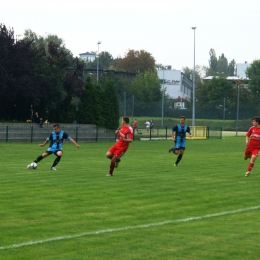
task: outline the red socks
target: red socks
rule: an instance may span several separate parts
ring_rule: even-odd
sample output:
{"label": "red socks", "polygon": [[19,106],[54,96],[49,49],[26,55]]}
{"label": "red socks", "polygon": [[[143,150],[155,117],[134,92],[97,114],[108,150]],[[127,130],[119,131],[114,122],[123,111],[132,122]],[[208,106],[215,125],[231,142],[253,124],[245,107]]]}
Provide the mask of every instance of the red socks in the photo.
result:
{"label": "red socks", "polygon": [[249,163],[247,170],[247,171],[251,171],[254,166],[254,164],[253,163]]}

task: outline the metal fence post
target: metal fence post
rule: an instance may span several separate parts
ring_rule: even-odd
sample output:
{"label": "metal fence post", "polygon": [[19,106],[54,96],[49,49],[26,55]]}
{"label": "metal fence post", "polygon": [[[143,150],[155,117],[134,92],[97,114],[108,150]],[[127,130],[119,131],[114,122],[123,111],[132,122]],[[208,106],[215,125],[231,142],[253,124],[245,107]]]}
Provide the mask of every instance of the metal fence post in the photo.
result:
{"label": "metal fence post", "polygon": [[6,142],[8,142],[8,126],[6,126]]}
{"label": "metal fence post", "polygon": [[167,125],[166,128],[166,141],[167,139],[167,135],[168,137],[167,132]]}
{"label": "metal fence post", "polygon": [[31,126],[31,144],[33,141],[33,126]]}
{"label": "metal fence post", "polygon": [[78,142],[78,125],[76,128],[76,142]]}
{"label": "metal fence post", "polygon": [[96,142],[98,142],[98,126],[96,126]]}

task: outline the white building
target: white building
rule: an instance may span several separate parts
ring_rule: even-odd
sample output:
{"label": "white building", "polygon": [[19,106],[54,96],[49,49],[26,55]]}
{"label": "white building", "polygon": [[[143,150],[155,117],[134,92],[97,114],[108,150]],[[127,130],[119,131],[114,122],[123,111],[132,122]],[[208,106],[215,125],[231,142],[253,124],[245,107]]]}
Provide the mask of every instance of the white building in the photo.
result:
{"label": "white building", "polygon": [[247,61],[244,62],[246,63],[237,63],[236,66],[236,73],[237,77],[242,78],[246,78],[246,73],[245,73],[247,68],[251,66],[251,64],[247,63]]}
{"label": "white building", "polygon": [[[191,96],[192,88],[192,81],[185,76],[180,70],[176,70],[166,69],[164,70],[158,70],[157,73],[162,83],[161,85],[162,89],[165,89],[165,93],[171,97],[172,98],[179,101],[174,102],[174,107],[183,108],[185,108],[185,100],[189,100]],[[167,67],[170,68],[170,66]]]}
{"label": "white building", "polygon": [[87,53],[83,53],[79,54],[80,58],[84,60],[86,61],[84,62],[91,62],[95,60],[96,56],[96,55],[92,53],[86,52]]}

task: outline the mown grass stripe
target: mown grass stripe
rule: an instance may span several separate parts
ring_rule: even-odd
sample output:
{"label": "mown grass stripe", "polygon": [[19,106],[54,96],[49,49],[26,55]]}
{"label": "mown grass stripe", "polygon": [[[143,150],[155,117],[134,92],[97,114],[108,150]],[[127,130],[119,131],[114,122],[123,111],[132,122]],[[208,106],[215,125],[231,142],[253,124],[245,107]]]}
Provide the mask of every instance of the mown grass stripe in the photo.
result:
{"label": "mown grass stripe", "polygon": [[34,245],[46,243],[56,241],[71,239],[77,238],[85,236],[96,235],[107,233],[125,231],[135,229],[139,229],[152,227],[161,226],[168,224],[176,223],[193,221],[216,217],[221,216],[232,214],[235,214],[248,211],[256,210],[260,208],[260,204],[259,206],[255,206],[247,208],[234,210],[232,211],[226,211],[218,213],[210,214],[202,216],[195,217],[191,217],[177,220],[170,220],[161,222],[145,224],[141,225],[133,226],[128,226],[120,228],[110,229],[101,230],[90,232],[86,232],[78,234],[72,235],[55,237],[43,240],[39,240],[26,242],[22,243],[9,245],[0,247],[0,250],[3,250],[16,248]]}

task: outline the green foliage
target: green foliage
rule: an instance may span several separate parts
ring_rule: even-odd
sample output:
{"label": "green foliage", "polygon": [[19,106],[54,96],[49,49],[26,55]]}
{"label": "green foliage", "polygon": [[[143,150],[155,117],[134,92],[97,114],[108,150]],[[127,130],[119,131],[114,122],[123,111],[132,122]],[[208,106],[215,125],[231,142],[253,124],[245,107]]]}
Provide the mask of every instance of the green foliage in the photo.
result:
{"label": "green foliage", "polygon": [[108,80],[105,83],[103,94],[102,107],[103,105],[103,114],[105,126],[106,127],[110,129],[117,129],[119,120],[119,105],[118,96],[115,88],[113,82]]}
{"label": "green foliage", "polygon": [[[32,105],[33,110],[39,112],[40,116],[51,121],[60,122],[64,120],[70,121],[74,110],[70,105],[72,98],[80,95],[82,84],[79,71],[82,66],[78,63],[77,59],[73,59],[71,52],[65,48],[63,41],[54,35],[49,35],[45,38],[37,35],[30,30],[25,31],[24,39],[17,41],[14,40],[13,30],[7,30],[5,26],[1,24],[0,29],[0,43],[2,51],[0,51],[1,68],[0,73],[0,90],[1,94],[0,101],[0,118],[7,120],[25,120],[30,118],[30,110]],[[68,66],[73,66],[73,72],[68,71]]]}
{"label": "green foliage", "polygon": [[235,71],[236,63],[234,59],[229,63],[228,64],[228,60],[222,52],[222,55],[218,58],[216,57],[216,53],[214,49],[210,49],[210,53],[209,51],[210,56],[209,63],[209,67],[205,74],[208,76],[215,76],[219,75],[234,76]]}
{"label": "green foliage", "polygon": [[104,123],[103,110],[102,99],[103,93],[98,83],[93,83],[93,82],[89,76],[88,76],[84,85],[84,87],[78,108],[77,119],[78,123],[85,124],[95,124],[99,126],[104,126],[105,122]]}
{"label": "green foliage", "polygon": [[35,63],[37,59],[37,54],[34,50],[30,48],[32,42],[16,41],[14,39],[14,33],[12,29],[8,30],[5,25],[0,24],[0,118],[7,120],[14,120],[12,119],[20,120],[30,116],[30,105],[32,100],[40,101],[40,90],[39,77],[35,74],[36,70]]}
{"label": "green foliage", "polygon": [[[99,63],[99,69],[108,69],[110,65],[113,60],[113,59],[112,55],[108,52],[101,52],[99,55],[98,61]],[[86,68],[91,69],[97,69],[97,58],[92,61],[88,62],[87,61]]]}
{"label": "green foliage", "polygon": [[76,115],[76,107],[71,103],[71,99],[68,95],[62,102],[59,107],[56,111],[57,115],[58,113],[59,115],[60,122],[68,123],[72,123],[75,119]]}
{"label": "green foliage", "polygon": [[78,123],[85,124],[95,124],[95,115],[96,111],[95,96],[95,90],[92,82],[90,77],[87,77],[86,81],[84,84],[84,86],[81,98],[80,105],[79,103],[78,108],[77,119]]}
{"label": "green foliage", "polygon": [[234,76],[235,75],[235,71],[236,63],[234,59],[228,64],[228,74],[226,75],[230,76]]}
{"label": "green foliage", "polygon": [[104,126],[105,124],[105,120],[103,116],[103,99],[102,101],[103,92],[101,89],[100,84],[96,83],[94,83],[93,88],[94,86],[93,93],[93,99],[95,106],[94,117],[94,121],[97,126]]}
{"label": "green foliage", "polygon": [[149,107],[154,105],[154,102],[157,102],[161,100],[162,96],[160,80],[156,72],[150,71],[149,70],[142,73],[138,73],[134,80],[131,82],[130,89],[130,95],[134,95],[137,101],[136,106],[139,107]]}
{"label": "green foliage", "polygon": [[221,105],[223,105],[223,98],[225,97],[228,104],[228,102],[232,96],[234,88],[233,84],[224,77],[223,76],[219,77],[213,77],[213,79],[209,81],[204,82],[201,86],[197,88],[196,93],[196,97],[198,101],[195,105],[206,113],[210,111],[211,111],[212,114],[212,109],[215,108],[215,114],[222,113],[220,106]]}
{"label": "green foliage", "polygon": [[[209,54],[210,58],[209,59],[209,67],[211,71],[215,71],[215,72],[217,71],[218,61],[216,55],[216,53],[214,49],[210,49]],[[213,75],[215,74],[210,74]]]}
{"label": "green foliage", "polygon": [[253,94],[257,96],[257,102],[259,102],[260,86],[260,60],[255,60],[247,70],[246,72],[247,76],[250,80],[248,86],[250,90],[251,90]]}
{"label": "green foliage", "polygon": [[228,71],[228,61],[224,54],[222,53],[221,57],[220,55],[217,61],[217,72],[219,72],[219,73],[227,75]]}

